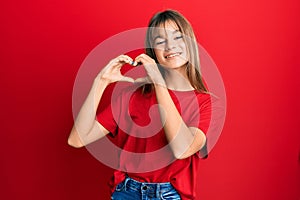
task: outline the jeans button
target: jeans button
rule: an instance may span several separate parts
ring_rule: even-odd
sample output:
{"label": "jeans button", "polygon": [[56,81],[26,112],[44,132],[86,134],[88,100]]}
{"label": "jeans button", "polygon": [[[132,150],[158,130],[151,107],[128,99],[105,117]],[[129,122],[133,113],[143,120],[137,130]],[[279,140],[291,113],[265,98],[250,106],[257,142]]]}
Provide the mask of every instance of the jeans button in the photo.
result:
{"label": "jeans button", "polygon": [[142,186],[142,190],[147,190],[147,186]]}

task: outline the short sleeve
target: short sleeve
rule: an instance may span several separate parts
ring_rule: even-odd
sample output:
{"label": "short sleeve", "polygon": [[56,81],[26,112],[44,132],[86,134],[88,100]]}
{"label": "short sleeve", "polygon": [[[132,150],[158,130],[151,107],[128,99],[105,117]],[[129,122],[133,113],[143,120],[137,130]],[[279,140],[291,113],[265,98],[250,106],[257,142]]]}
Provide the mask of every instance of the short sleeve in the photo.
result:
{"label": "short sleeve", "polygon": [[210,95],[206,94],[198,94],[197,97],[198,102],[196,103],[199,105],[195,106],[194,107],[193,111],[190,115],[190,119],[188,125],[189,126],[195,127],[199,128],[205,135],[207,132],[210,124],[211,118],[211,113],[212,115],[211,108],[212,108],[211,104],[211,100]]}
{"label": "short sleeve", "polygon": [[[197,96],[198,104],[198,108],[193,111],[195,112],[192,113],[190,121],[189,126],[197,127],[198,128],[206,135],[208,131],[210,125],[212,113],[212,109],[211,96],[208,94],[198,94]],[[204,158],[204,159],[208,157],[207,143],[207,139],[206,142],[204,145],[197,154],[200,158]]]}

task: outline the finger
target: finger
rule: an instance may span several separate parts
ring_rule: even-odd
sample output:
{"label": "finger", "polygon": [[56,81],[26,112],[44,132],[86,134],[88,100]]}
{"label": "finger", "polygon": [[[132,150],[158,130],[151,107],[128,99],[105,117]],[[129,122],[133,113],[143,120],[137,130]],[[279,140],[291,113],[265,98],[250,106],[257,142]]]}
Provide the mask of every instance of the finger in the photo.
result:
{"label": "finger", "polygon": [[109,66],[113,68],[118,68],[119,69],[125,64],[121,62],[117,59],[115,60],[111,63],[110,64]]}
{"label": "finger", "polygon": [[130,56],[126,55],[120,55],[119,57],[125,58],[129,60],[133,60],[132,59]]}
{"label": "finger", "polygon": [[135,59],[135,61],[140,60],[140,59],[145,57],[145,54],[142,54],[138,55]]}
{"label": "finger", "polygon": [[154,59],[153,59],[147,55],[146,54],[142,54],[140,55],[135,58],[135,62],[138,63],[140,62],[141,63],[145,65],[146,64],[155,64],[155,63]]}
{"label": "finger", "polygon": [[117,57],[119,63],[120,62],[124,62],[129,64],[132,63],[133,59],[130,57],[126,55],[121,55]]}
{"label": "finger", "polygon": [[143,53],[141,54],[140,55],[136,57],[136,59],[143,58],[146,60],[151,61],[153,61],[153,59],[149,56],[146,54]]}
{"label": "finger", "polygon": [[142,64],[146,64],[147,62],[147,61],[144,57],[140,56],[136,58],[135,57],[135,62],[134,60],[135,64],[141,63]]}
{"label": "finger", "polygon": [[111,59],[110,66],[120,68],[126,63],[128,64],[132,63],[132,58],[126,55],[121,55],[117,57],[112,60]]}
{"label": "finger", "polygon": [[129,64],[133,66],[143,65],[142,64],[142,62],[131,61]]}

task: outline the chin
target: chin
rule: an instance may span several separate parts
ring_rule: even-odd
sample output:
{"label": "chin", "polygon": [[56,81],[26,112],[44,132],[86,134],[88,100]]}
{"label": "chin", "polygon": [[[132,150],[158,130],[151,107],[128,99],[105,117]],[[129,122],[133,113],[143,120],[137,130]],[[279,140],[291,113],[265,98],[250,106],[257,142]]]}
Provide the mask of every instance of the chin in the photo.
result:
{"label": "chin", "polygon": [[163,67],[167,69],[176,69],[181,68],[186,66],[187,62],[186,61],[184,62],[180,61],[182,62],[172,62],[164,64],[162,64]]}

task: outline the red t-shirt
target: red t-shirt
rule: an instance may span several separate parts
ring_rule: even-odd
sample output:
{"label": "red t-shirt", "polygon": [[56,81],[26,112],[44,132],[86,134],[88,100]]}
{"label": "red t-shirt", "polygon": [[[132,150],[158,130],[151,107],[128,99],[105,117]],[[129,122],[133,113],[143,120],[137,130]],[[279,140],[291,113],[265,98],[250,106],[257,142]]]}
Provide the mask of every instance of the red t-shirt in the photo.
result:
{"label": "red t-shirt", "polygon": [[[117,184],[123,181],[127,175],[132,178],[141,182],[170,182],[179,193],[183,200],[188,200],[195,199],[195,187],[199,160],[201,157],[199,152],[185,159],[175,159],[166,139],[157,104],[155,91],[147,94],[142,94],[141,88],[135,89],[130,87],[118,94],[117,97],[112,96],[111,104],[97,114],[97,119],[101,125],[111,132],[108,136],[113,142],[116,145],[122,149],[119,156],[119,167],[114,173],[111,183],[111,192],[113,192]],[[188,127],[197,127],[205,133],[207,132],[211,118],[211,98],[209,94],[201,93],[197,91],[178,91],[168,90],[171,97],[183,120]]]}

